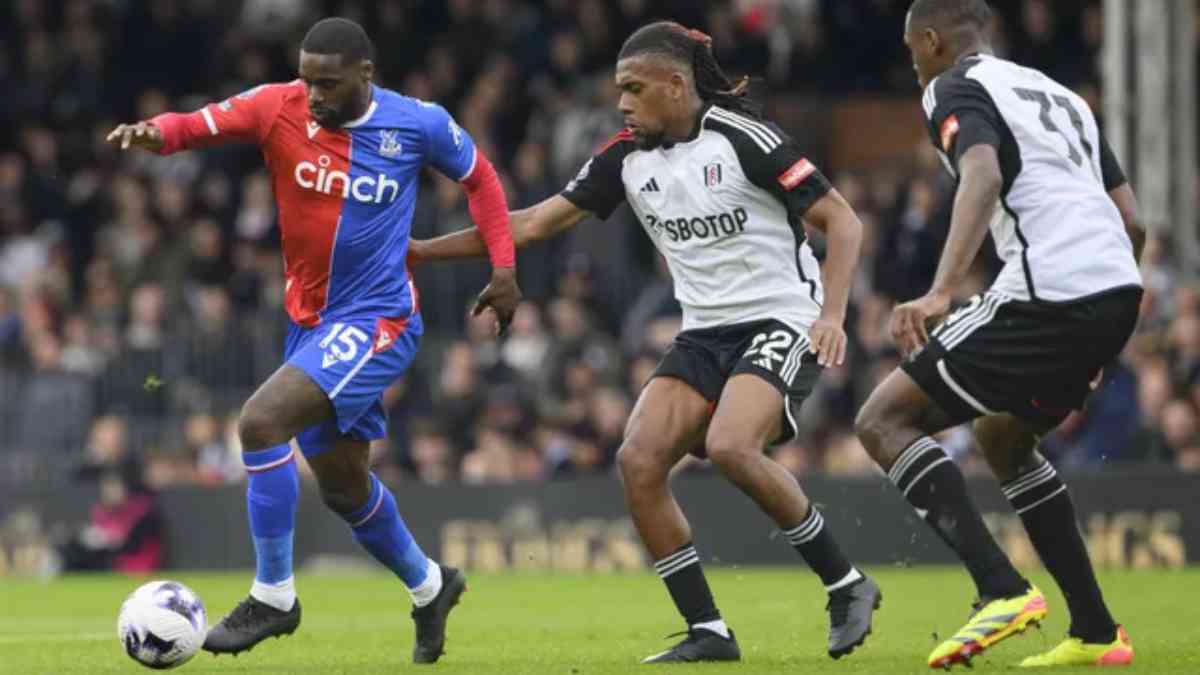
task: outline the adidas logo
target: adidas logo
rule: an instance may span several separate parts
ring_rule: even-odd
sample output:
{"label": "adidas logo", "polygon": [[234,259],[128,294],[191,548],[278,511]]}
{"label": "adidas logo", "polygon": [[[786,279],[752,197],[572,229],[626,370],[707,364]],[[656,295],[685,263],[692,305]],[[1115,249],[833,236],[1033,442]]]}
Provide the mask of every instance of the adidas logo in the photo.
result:
{"label": "adidas logo", "polygon": [[640,189],[640,192],[659,192],[660,190],[659,186],[657,183],[656,179],[652,178]]}

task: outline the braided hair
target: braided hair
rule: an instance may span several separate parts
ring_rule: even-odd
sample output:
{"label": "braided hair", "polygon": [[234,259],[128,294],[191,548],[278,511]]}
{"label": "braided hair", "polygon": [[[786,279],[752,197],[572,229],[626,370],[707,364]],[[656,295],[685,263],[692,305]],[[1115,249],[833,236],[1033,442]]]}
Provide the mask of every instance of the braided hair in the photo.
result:
{"label": "braided hair", "polygon": [[758,105],[746,97],[750,82],[749,77],[745,76],[735,82],[726,75],[717,62],[712,51],[712,38],[701,31],[687,28],[673,21],[659,21],[641,27],[626,40],[619,53],[618,60],[645,55],[664,56],[692,68],[694,82],[700,98],[707,102],[757,118],[761,117],[761,111]]}

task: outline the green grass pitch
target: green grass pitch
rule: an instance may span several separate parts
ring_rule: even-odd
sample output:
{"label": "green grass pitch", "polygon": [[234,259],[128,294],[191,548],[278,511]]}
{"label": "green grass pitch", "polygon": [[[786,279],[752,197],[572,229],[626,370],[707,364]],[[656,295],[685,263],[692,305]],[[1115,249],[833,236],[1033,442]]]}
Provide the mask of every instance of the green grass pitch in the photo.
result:
{"label": "green grass pitch", "polygon": [[[650,575],[580,576],[519,574],[470,576],[469,590],[451,618],[447,655],[432,670],[442,673],[540,673],[584,675],[666,669],[678,673],[922,673],[936,633],[947,636],[966,618],[972,590],[965,572],[947,568],[872,570],[884,590],[884,602],[868,644],[837,663],[825,656],[826,620],[823,591],[804,568],[713,568],[709,578],[726,618],[739,636],[744,662],[722,666],[638,667],[638,660],[671,644],[663,636],[682,627],[659,580]],[[201,653],[181,669],[186,673],[393,673],[410,667],[412,632],[407,596],[397,580],[381,575],[307,575],[297,579],[306,612],[300,630],[290,638],[269,641],[235,659]],[[13,675],[130,673],[147,672],[125,656],[115,636],[115,616],[121,601],[141,580],[110,576],[68,578],[47,583],[0,579],[0,672]],[[1128,626],[1136,649],[1135,672],[1200,674],[1200,568],[1180,571],[1111,572],[1100,575],[1107,596],[1119,619]],[[1049,648],[1064,636],[1067,626],[1064,601],[1048,577],[1039,572],[1032,577],[1048,594],[1052,612],[1043,628],[1012,639],[977,658],[973,673],[1009,671],[1021,657]],[[176,572],[168,575],[191,586],[204,599],[213,623],[234,605],[248,589],[249,573],[211,574]]]}

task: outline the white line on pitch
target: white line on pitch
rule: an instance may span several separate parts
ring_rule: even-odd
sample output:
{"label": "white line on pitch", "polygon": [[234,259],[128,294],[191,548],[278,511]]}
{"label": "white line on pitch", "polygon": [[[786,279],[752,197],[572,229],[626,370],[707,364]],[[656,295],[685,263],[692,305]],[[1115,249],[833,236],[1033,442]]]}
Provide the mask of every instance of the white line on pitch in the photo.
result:
{"label": "white line on pitch", "polygon": [[44,633],[20,635],[0,635],[0,644],[5,644],[54,641],[94,641],[116,639],[115,632],[97,633],[66,633],[52,634]]}

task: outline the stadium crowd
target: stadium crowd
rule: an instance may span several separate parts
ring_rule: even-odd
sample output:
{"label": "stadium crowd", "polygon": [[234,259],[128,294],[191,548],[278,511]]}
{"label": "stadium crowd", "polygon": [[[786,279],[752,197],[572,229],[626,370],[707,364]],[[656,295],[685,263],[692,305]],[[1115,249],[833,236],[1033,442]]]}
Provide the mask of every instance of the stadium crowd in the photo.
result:
{"label": "stadium crowd", "polygon": [[[718,58],[729,72],[761,74],[766,90],[829,100],[864,93],[916,97],[908,56],[898,38],[907,2],[879,0],[742,0],[731,2],[628,0],[384,0],[372,2],[157,0],[13,0],[0,10],[0,248],[0,475],[14,481],[56,475],[68,464],[140,466],[150,484],[215,484],[242,479],[234,419],[243,400],[277,367],[287,320],[281,306],[282,266],[270,184],[253,147],[163,157],[117,153],[102,140],[115,123],[173,109],[190,110],[265,82],[293,79],[297,38],[315,17],[337,13],[361,20],[376,41],[379,83],[446,105],[501,168],[512,207],[526,206],[559,190],[600,142],[620,126],[610,82],[612,61],[625,35],[646,20],[667,15],[712,33]],[[393,432],[375,448],[379,471],[397,480],[501,482],[609,472],[635,396],[680,324],[669,278],[641,231],[623,210],[606,223],[587,222],[568,235],[521,252],[518,273],[527,298],[508,334],[496,341],[488,321],[468,318],[468,304],[487,281],[487,265],[466,263],[422,267],[416,271],[428,331],[416,369],[387,394]],[[828,371],[806,408],[802,439],[773,451],[792,471],[867,472],[875,469],[850,432],[854,413],[874,384],[898,363],[885,329],[891,303],[919,295],[929,285],[947,224],[952,188],[927,143],[920,143],[914,170],[859,172],[824,166],[867,225],[867,242],[848,321],[852,355],[846,366]],[[1152,239],[1143,264],[1148,290],[1140,332],[1089,406],[1043,442],[1063,467],[1132,460],[1172,463],[1184,471],[1200,469],[1200,287],[1174,272],[1168,249]],[[1095,98],[1102,16],[1097,3],[1025,0],[1000,4],[997,44],[1003,53],[1046,71]],[[461,188],[430,175],[417,208],[413,234],[426,238],[470,225]],[[964,429],[946,440],[968,467],[977,463]],[[986,285],[993,260],[981,262],[974,291]]]}

